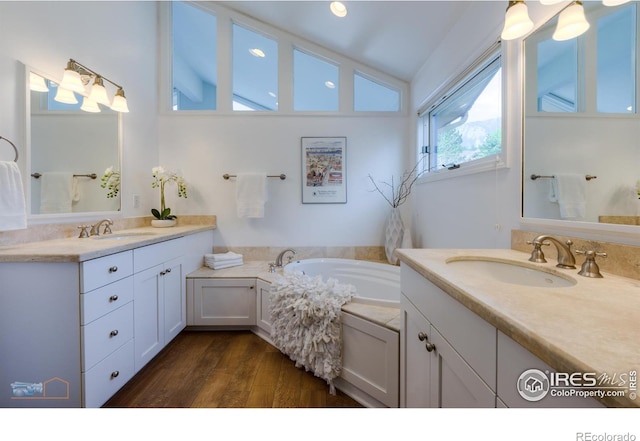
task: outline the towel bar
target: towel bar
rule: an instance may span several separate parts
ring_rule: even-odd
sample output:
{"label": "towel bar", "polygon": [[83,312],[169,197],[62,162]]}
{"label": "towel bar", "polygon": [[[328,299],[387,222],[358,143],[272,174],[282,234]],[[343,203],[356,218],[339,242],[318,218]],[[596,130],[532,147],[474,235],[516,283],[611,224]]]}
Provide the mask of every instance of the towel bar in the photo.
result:
{"label": "towel bar", "polygon": [[4,140],[10,144],[13,148],[15,152],[15,157],[14,162],[17,162],[19,155],[18,150],[14,143],[12,142],[8,139],[1,136],[0,135],[0,140]]}
{"label": "towel bar", "polygon": [[[93,173],[89,174],[73,174],[73,177],[87,177],[92,179],[96,179],[97,178],[97,174]],[[33,173],[30,175],[36,179],[39,179],[42,175],[41,173],[35,172],[37,173]]]}
{"label": "towel bar", "polygon": [[[286,178],[286,174],[281,174],[279,175],[267,175],[267,177],[276,178],[280,178],[281,180],[285,180]],[[226,180],[228,180],[232,177],[237,177],[237,175],[224,174],[223,177]]]}
{"label": "towel bar", "polygon": [[[552,175],[550,176],[540,175],[532,174],[530,177],[531,180],[536,180],[540,178],[551,179],[556,177]],[[585,179],[588,181],[592,180],[597,178],[597,176],[589,175],[585,175]]]}

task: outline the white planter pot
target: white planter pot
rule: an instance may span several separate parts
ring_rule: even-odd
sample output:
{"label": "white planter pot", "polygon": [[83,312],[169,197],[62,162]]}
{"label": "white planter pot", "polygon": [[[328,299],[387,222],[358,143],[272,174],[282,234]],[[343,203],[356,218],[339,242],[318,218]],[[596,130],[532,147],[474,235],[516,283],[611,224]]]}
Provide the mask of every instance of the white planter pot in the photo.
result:
{"label": "white planter pot", "polygon": [[396,248],[400,248],[403,242],[404,230],[404,225],[401,217],[399,208],[393,208],[390,214],[388,222],[385,231],[385,252],[387,259],[390,264],[397,265],[398,259],[395,253]]}
{"label": "white planter pot", "polygon": [[174,219],[166,219],[162,220],[158,219],[152,219],[151,222],[151,226],[159,228],[172,227],[176,225],[176,220]]}

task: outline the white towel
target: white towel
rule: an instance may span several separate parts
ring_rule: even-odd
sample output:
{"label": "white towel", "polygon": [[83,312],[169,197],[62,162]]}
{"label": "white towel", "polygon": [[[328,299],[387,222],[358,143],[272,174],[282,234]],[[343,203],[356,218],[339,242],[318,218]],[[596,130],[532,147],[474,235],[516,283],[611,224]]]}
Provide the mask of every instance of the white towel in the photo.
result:
{"label": "white towel", "polygon": [[266,188],[266,173],[241,173],[237,175],[236,191],[237,211],[238,217],[257,218],[264,218],[264,206],[267,199]]}
{"label": "white towel", "polygon": [[72,202],[79,202],[80,198],[80,189],[78,177],[74,176],[72,178]]}
{"label": "white towel", "polygon": [[40,210],[40,214],[63,213],[69,213],[72,211],[73,191],[73,177],[71,173],[57,172],[47,172],[42,174]]}
{"label": "white towel", "polygon": [[23,229],[27,228],[25,199],[20,171],[18,165],[12,161],[0,161],[0,231]]}
{"label": "white towel", "polygon": [[208,267],[213,269],[216,270],[233,267],[238,266],[240,266],[244,264],[242,259],[237,259],[239,260],[225,262],[221,263],[220,262],[216,262],[212,264],[207,264]]}
{"label": "white towel", "polygon": [[214,262],[218,262],[231,261],[244,258],[242,254],[238,254],[230,251],[225,253],[209,254],[205,254],[205,259]]}
{"label": "white towel", "polygon": [[586,211],[586,180],[584,174],[555,174],[555,176],[551,181],[549,196],[549,201],[559,203],[561,219],[567,219],[580,220],[584,219]]}

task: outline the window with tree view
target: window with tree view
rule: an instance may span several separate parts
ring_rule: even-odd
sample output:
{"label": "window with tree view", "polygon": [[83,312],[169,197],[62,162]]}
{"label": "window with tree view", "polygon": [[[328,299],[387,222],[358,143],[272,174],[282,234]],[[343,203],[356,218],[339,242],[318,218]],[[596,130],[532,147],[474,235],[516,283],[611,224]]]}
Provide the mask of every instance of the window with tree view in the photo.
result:
{"label": "window with tree view", "polygon": [[457,169],[463,164],[481,160],[500,154],[502,150],[502,95],[501,64],[499,53],[495,53],[470,75],[445,92],[441,99],[421,113],[423,138],[422,153],[428,153],[428,166],[430,173],[439,169]]}

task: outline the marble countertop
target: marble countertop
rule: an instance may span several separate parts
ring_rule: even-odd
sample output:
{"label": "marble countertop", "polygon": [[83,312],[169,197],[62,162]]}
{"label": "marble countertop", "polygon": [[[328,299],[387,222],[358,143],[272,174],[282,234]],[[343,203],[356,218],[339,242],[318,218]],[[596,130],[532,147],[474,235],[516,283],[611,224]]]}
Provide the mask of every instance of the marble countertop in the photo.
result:
{"label": "marble countertop", "polygon": [[215,225],[186,225],[167,228],[144,227],[122,230],[114,230],[111,235],[94,236],[87,238],[69,238],[41,241],[15,245],[0,246],[0,262],[80,262],[119,252],[128,250],[200,232],[214,229]]}
{"label": "marble countertop", "polygon": [[[578,275],[576,270],[562,270],[555,267],[555,261],[536,265],[550,272],[557,272],[575,279],[576,285],[567,287],[530,287],[495,281],[491,277],[464,273],[446,262],[452,258],[468,256],[480,256],[495,260],[506,259],[528,265],[529,254],[514,250],[498,249],[468,250],[457,249],[398,249],[401,262],[413,269],[488,322],[523,346],[559,372],[585,372],[606,373],[611,376],[640,370],[640,281],[603,273],[604,279],[593,279]],[[602,401],[609,406],[628,407],[640,407],[640,399],[631,400],[628,393],[623,397],[607,397]]]}

